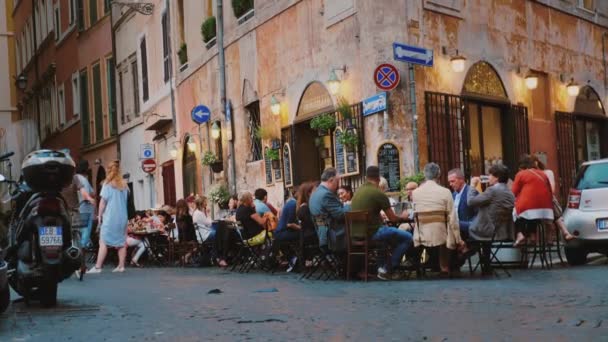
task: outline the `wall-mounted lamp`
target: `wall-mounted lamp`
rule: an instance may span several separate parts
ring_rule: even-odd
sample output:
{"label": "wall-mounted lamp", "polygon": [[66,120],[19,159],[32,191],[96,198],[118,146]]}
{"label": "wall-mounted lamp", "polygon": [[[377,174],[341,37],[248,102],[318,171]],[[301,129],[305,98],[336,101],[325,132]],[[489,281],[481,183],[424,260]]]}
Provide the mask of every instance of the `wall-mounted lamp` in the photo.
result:
{"label": "wall-mounted lamp", "polygon": [[526,86],[529,90],[533,90],[537,88],[538,86],[538,76],[529,72],[528,72],[525,77],[524,76]]}
{"label": "wall-mounted lamp", "polygon": [[194,153],[196,150],[196,143],[190,138],[187,143],[187,146],[189,151]]}
{"label": "wall-mounted lamp", "polygon": [[332,68],[330,72],[329,78],[327,82],[327,85],[329,89],[329,91],[333,96],[337,95],[340,89],[341,81],[338,77],[336,73],[336,71],[342,71],[343,75],[345,74],[347,69],[346,65],[342,66],[344,67],[338,68]]}
{"label": "wall-mounted lamp", "polygon": [[465,70],[466,62],[466,58],[463,56],[459,54],[459,50],[455,49],[452,53],[449,52],[447,47],[443,45],[442,49],[442,53],[445,55],[451,55],[450,61],[452,70],[459,73],[464,71]]}
{"label": "wall-mounted lamp", "polygon": [[177,159],[177,158],[179,151],[179,142],[173,142],[171,146],[171,149],[169,150],[169,154],[172,159]]}
{"label": "wall-mounted lamp", "polygon": [[211,129],[211,136],[212,138],[217,140],[220,136],[221,130],[219,126],[217,121],[215,121],[212,126]]}
{"label": "wall-mounted lamp", "polygon": [[24,90],[27,88],[27,84],[28,82],[27,77],[23,74],[22,74],[15,78],[15,84],[19,90],[23,91]]}
{"label": "wall-mounted lamp", "polygon": [[270,106],[272,114],[276,116],[280,114],[281,104],[276,98],[275,95],[272,95],[270,103]]}
{"label": "wall-mounted lamp", "polygon": [[567,92],[569,96],[578,96],[580,91],[580,86],[575,82],[573,78],[571,78],[571,79],[566,86]]}

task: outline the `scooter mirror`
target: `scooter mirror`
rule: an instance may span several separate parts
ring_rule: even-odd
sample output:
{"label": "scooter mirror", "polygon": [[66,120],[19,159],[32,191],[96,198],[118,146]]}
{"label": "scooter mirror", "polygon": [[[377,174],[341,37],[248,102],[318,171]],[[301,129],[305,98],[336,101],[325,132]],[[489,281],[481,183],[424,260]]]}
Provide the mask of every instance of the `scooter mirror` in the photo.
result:
{"label": "scooter mirror", "polygon": [[0,175],[0,182],[6,181],[4,180],[6,179],[1,173]]}
{"label": "scooter mirror", "polygon": [[1,193],[0,194],[0,203],[5,204],[10,203],[11,201],[11,196],[9,191],[8,190]]}

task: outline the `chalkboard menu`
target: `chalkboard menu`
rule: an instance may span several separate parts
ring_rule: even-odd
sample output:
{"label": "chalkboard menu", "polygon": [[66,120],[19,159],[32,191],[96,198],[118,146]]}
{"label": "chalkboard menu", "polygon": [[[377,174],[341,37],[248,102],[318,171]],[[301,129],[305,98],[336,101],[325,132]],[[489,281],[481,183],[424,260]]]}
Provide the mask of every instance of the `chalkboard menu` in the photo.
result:
{"label": "chalkboard menu", "polygon": [[400,191],[400,166],[399,151],[397,147],[393,144],[389,143],[385,143],[379,147],[377,158],[378,158],[378,167],[379,167],[381,176],[387,179],[389,186],[389,191]]}
{"label": "chalkboard menu", "polygon": [[268,185],[273,184],[273,182],[272,161],[268,158],[267,159],[266,153],[269,147],[265,147],[267,148],[264,148],[264,158],[265,170],[266,184]]}
{"label": "chalkboard menu", "polygon": [[342,134],[342,128],[337,128],[334,133],[334,149],[335,167],[337,171],[341,176],[347,173],[346,171],[345,150],[344,146],[339,142],[339,138]]}
{"label": "chalkboard menu", "polygon": [[283,156],[284,178],[284,183],[285,187],[292,187],[293,185],[293,179],[291,161],[291,150],[289,144],[285,144],[283,147]]}

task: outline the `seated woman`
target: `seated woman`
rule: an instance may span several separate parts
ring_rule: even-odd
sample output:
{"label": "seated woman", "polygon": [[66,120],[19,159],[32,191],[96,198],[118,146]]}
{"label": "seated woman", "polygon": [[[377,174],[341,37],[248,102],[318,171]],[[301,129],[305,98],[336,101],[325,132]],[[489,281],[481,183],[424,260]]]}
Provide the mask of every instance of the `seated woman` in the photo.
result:
{"label": "seated woman", "polygon": [[236,220],[242,223],[243,229],[242,235],[244,239],[250,239],[260,234],[264,233],[264,227],[267,222],[267,220],[259,215],[256,211],[252,194],[248,192],[246,192],[241,195],[240,204],[236,212]]}
{"label": "seated woman", "polygon": [[182,199],[177,202],[176,207],[176,220],[177,228],[179,236],[179,241],[186,243],[193,243],[192,249],[187,252],[183,257],[183,263],[189,263],[191,255],[196,249],[196,241],[197,243],[196,232],[192,217],[189,212],[189,208],[185,200]]}
{"label": "seated woman", "polygon": [[[494,165],[489,170],[489,187],[481,194],[476,190],[481,181],[479,177],[475,177],[471,179],[471,186],[468,195],[467,202],[470,208],[478,208],[478,212],[469,226],[469,236],[474,240],[488,241],[493,239],[498,240],[506,240],[512,238],[514,227],[512,216],[513,209],[515,202],[515,198],[512,192],[508,189],[507,184],[509,177],[509,171],[507,167],[503,165]],[[483,260],[482,265],[482,273],[487,274],[490,270],[490,248],[485,248],[482,252]]]}
{"label": "seated woman", "polygon": [[127,227],[127,238],[126,242],[128,247],[137,247],[131,259],[130,264],[137,267],[143,267],[137,262],[146,251],[145,245],[143,241],[144,237],[134,234],[137,231],[141,231],[143,227],[142,217],[146,215],[142,212],[137,212],[134,217],[129,223]]}
{"label": "seated woman", "polygon": [[194,200],[195,208],[192,216],[194,225],[197,232],[197,238],[200,244],[206,241],[213,241],[215,237],[215,230],[212,229],[212,225],[213,221],[209,215],[207,205],[207,198],[203,196],[197,196]]}

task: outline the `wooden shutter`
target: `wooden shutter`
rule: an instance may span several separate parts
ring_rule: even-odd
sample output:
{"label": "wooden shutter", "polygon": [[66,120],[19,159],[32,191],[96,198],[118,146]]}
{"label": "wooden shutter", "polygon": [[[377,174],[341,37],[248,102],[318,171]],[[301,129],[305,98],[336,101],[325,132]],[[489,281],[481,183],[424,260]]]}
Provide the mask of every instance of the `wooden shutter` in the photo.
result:
{"label": "wooden shutter", "polygon": [[103,140],[103,133],[104,129],[103,116],[102,99],[101,84],[100,65],[96,64],[93,68],[93,89],[94,111],[95,133],[95,141],[99,142]]}
{"label": "wooden shutter", "polygon": [[[174,164],[173,160],[163,164],[162,173],[163,188],[164,200],[164,204],[175,206],[176,201],[175,178]],[[154,189],[150,190],[154,192]]]}
{"label": "wooden shutter", "polygon": [[90,134],[90,124],[89,109],[88,86],[88,78],[87,71],[85,68],[80,74],[80,79],[79,83],[80,89],[80,106],[81,120],[83,140],[83,144],[86,146],[91,143]]}

